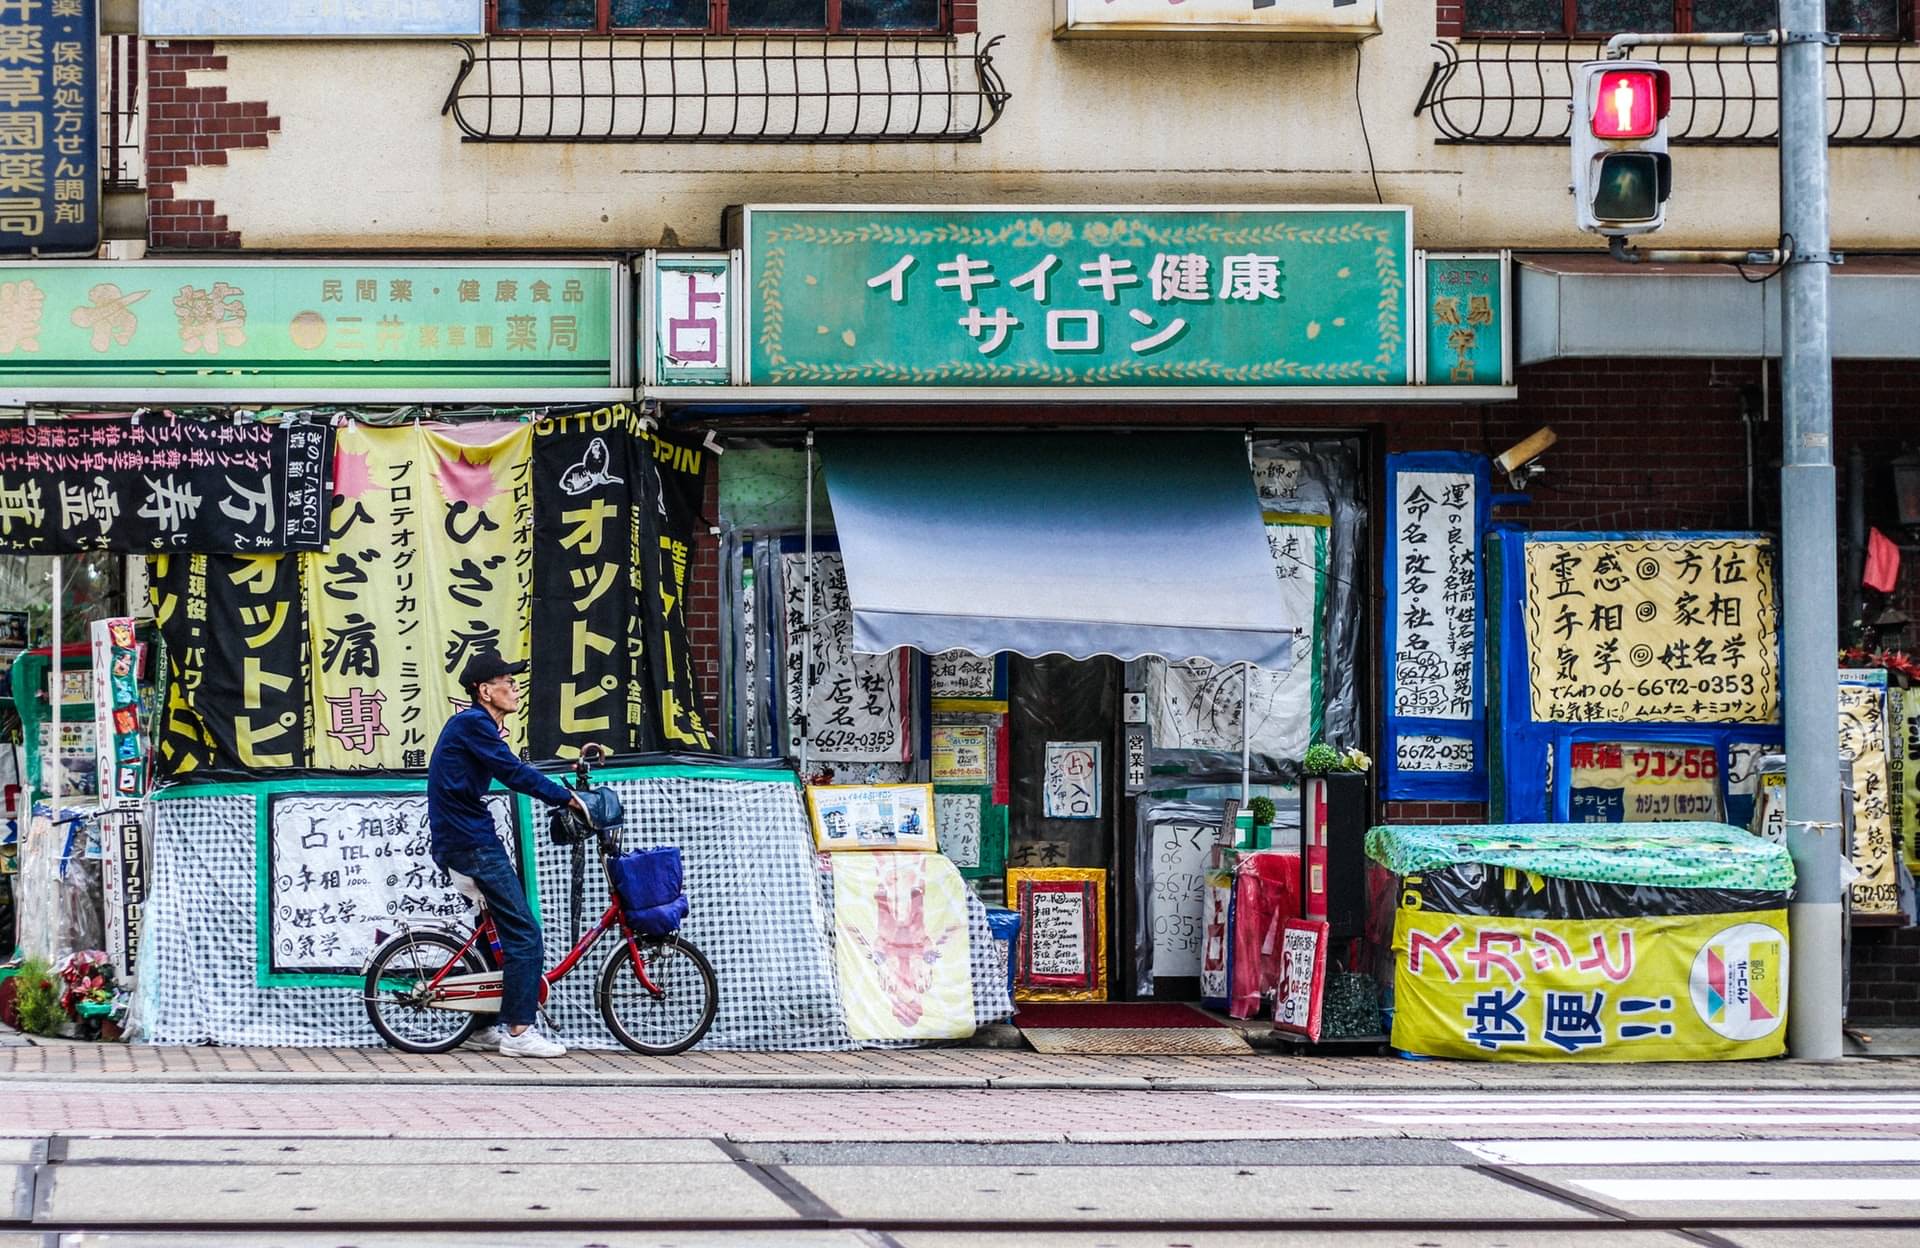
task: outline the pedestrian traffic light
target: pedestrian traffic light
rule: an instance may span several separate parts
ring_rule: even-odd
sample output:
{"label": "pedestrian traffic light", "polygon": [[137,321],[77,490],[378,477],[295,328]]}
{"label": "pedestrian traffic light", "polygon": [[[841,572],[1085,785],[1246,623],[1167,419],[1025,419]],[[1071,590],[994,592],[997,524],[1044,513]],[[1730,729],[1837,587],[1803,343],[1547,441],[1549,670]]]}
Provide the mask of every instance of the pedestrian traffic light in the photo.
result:
{"label": "pedestrian traffic light", "polygon": [[1572,172],[1577,227],[1583,231],[1612,237],[1656,231],[1664,222],[1665,204],[1671,190],[1671,165],[1668,150],[1667,119],[1671,102],[1670,74],[1656,63],[1618,60],[1582,63],[1573,75]]}

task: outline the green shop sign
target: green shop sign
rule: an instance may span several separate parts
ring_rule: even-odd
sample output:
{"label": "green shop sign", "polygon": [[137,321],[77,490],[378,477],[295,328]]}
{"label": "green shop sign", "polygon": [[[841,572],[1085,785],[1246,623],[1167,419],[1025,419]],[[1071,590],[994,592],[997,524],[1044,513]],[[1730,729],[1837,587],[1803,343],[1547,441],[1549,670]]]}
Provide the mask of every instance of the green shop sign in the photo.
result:
{"label": "green shop sign", "polygon": [[0,273],[0,400],[87,399],[116,391],[144,399],[428,399],[438,397],[599,397],[630,382],[624,331],[627,292],[623,266],[613,263],[438,261],[424,263],[265,261],[186,264],[86,262],[8,265]]}
{"label": "green shop sign", "polygon": [[1419,296],[1426,333],[1422,354],[1424,383],[1437,386],[1512,385],[1512,363],[1507,349],[1510,281],[1508,257],[1502,253],[1421,253]]}
{"label": "green shop sign", "polygon": [[746,208],[734,220],[745,255],[749,383],[777,387],[1310,387],[1406,386],[1412,379],[1410,211],[1395,207],[1167,209],[1109,208]]}

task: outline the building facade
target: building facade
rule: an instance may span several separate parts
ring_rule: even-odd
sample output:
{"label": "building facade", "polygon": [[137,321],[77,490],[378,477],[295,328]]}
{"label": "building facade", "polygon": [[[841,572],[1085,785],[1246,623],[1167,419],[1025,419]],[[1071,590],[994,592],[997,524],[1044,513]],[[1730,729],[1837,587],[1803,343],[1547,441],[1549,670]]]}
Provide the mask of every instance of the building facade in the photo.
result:
{"label": "building facade", "polygon": [[[1764,271],[1619,265],[1572,225],[1566,140],[1571,70],[1630,20],[1662,30],[1739,30],[1771,24],[1772,5],[1566,6],[1467,0],[1401,7],[1126,0],[502,0],[294,7],[277,17],[218,0],[146,0],[137,18],[142,146],[142,263],[238,258],[332,263],[524,259],[632,263],[635,357],[600,389],[654,405],[662,422],[711,430],[714,452],[686,606],[704,712],[730,751],[805,754],[849,780],[932,780],[1005,844],[999,861],[1109,872],[1116,989],[1185,991],[1206,978],[1205,922],[1178,907],[1158,911],[1130,865],[1157,844],[1155,793],[1206,804],[1242,782],[1234,735],[1255,781],[1291,795],[1305,745],[1318,739],[1391,757],[1396,589],[1383,551],[1395,521],[1388,457],[1425,451],[1491,457],[1549,426],[1558,437],[1533,479],[1481,478],[1488,523],[1568,532],[1775,531],[1778,513],[1778,287]],[[1133,432],[1230,435],[1290,483],[1261,498],[1270,532],[1325,541],[1306,601],[1317,642],[1294,655],[1317,683],[1254,727],[1254,691],[1211,669],[1171,672],[1134,652],[1102,670],[1036,657],[961,677],[919,659],[880,666],[849,654],[789,662],[794,604],[851,617],[833,587],[865,577],[830,517],[848,506],[834,439],[1075,437],[1108,443]],[[1152,229],[1232,230],[1269,208],[1351,217],[1405,209],[1396,280],[1418,290],[1387,371],[1350,388],[1301,380],[1150,387],[1075,376],[971,385],[935,371],[874,391],[867,323],[788,324],[794,358],[828,362],[816,383],[768,381],[765,242],[733,208],[808,206],[819,229],[864,228],[894,212],[932,229],[1148,217]],[[1842,38],[1829,52],[1835,312],[1835,454],[1847,486],[1842,506],[1910,548],[1890,464],[1914,447],[1920,362],[1920,71],[1912,0],[1861,0],[1829,15]],[[1663,50],[1674,77],[1674,193],[1662,247],[1771,247],[1777,240],[1777,83],[1771,49]],[[967,260],[949,246],[897,294],[933,367],[989,351],[995,302],[933,276]],[[1333,353],[1347,324],[1331,278],[1297,261],[1260,327],[1234,332]],[[671,314],[648,253],[734,265],[723,316],[690,276],[677,310],[702,326],[674,378],[659,334]],[[1479,823],[1497,815],[1480,738],[1482,791],[1374,787],[1368,817],[1403,823]],[[1886,1018],[1914,1008],[1890,968],[1915,951],[1890,932],[1862,931],[1855,1015]],[[1052,740],[1092,744],[1109,791],[1090,825],[1054,809]],[[1895,647],[1920,601],[1910,575],[1888,596],[1839,591],[1844,637]],[[1429,284],[1454,255],[1492,264],[1483,311]],[[1151,308],[1105,293],[1110,335],[1142,325],[1134,354],[1152,353],[1159,289]],[[879,747],[814,747],[818,715],[891,731]],[[1131,782],[1119,766],[1136,722],[1153,726],[1156,781]],[[887,703],[885,713],[814,704],[839,676]],[[1216,283],[1257,245],[1206,256]],[[816,586],[814,543],[848,567]],[[799,551],[808,568],[792,596],[782,569]],[[993,764],[939,755],[981,741]],[[538,382],[514,383],[514,404],[540,404]],[[826,485],[806,490],[819,438]],[[1467,362],[1477,328],[1490,373]]]}

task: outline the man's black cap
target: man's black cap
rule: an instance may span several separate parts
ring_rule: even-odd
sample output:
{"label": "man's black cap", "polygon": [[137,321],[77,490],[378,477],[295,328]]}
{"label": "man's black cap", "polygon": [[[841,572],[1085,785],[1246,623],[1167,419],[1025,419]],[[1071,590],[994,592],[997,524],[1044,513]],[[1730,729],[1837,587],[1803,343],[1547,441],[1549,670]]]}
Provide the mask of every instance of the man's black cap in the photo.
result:
{"label": "man's black cap", "polygon": [[522,674],[528,670],[530,664],[524,660],[514,663],[507,663],[496,651],[486,651],[476,655],[467,662],[459,678],[460,685],[472,696],[476,694],[478,686],[502,676]]}

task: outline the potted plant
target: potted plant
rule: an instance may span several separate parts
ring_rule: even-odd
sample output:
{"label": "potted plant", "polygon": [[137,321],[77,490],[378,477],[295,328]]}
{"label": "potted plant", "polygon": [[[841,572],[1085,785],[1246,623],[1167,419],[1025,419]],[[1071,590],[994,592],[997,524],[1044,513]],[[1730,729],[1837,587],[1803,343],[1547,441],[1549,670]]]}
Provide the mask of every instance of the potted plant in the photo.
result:
{"label": "potted plant", "polygon": [[1254,827],[1252,844],[1254,849],[1269,849],[1272,845],[1272,827],[1276,814],[1276,807],[1272,800],[1264,795],[1252,797],[1249,807]]}

